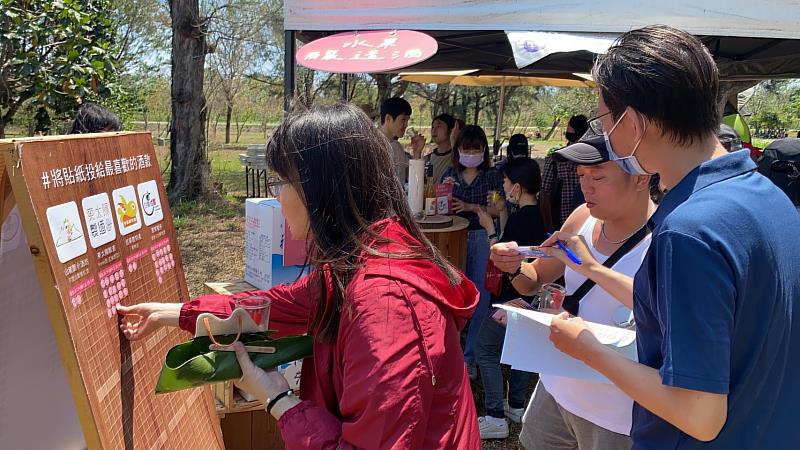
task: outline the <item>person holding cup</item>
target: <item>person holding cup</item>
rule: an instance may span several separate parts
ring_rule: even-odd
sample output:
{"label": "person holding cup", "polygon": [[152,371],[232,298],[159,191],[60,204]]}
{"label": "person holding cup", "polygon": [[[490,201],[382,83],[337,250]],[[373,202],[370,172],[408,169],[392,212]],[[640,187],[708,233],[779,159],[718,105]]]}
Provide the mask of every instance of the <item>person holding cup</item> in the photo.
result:
{"label": "person holding cup", "polygon": [[[506,417],[517,423],[521,422],[531,373],[511,369],[508,379],[508,403],[504,405],[503,394],[505,384],[500,362],[505,334],[505,323],[491,319],[496,314],[501,320],[505,317],[499,309],[490,313],[490,317],[483,320],[477,339],[475,353],[483,387],[486,416],[479,418],[479,427],[482,439],[503,439],[508,437],[509,431]],[[504,225],[499,237],[494,218],[481,207],[477,211],[480,222],[490,236],[490,245],[500,241],[531,245],[539,244],[547,238],[536,196],[541,188],[541,175],[538,162],[526,157],[518,157],[507,162],[502,169],[504,198],[496,191],[490,193],[490,204],[500,211],[500,220]],[[513,288],[508,275],[503,275],[499,293],[495,292],[491,297],[491,304],[507,302],[519,298],[520,294]],[[507,215],[506,200],[518,207],[513,213]]]}
{"label": "person holding cup", "polygon": [[477,379],[477,369],[475,363],[475,346],[480,327],[489,310],[490,296],[485,287],[485,279],[489,255],[488,240],[496,236],[490,236],[481,225],[477,211],[485,207],[492,217],[498,217],[499,211],[487,202],[490,191],[500,192],[503,182],[501,173],[491,166],[490,152],[486,135],[483,129],[476,125],[467,125],[460,131],[453,154],[453,164],[442,176],[441,182],[453,183],[453,209],[456,214],[468,220],[466,275],[480,291],[480,302],[470,322],[464,352],[464,358],[467,363],[470,379]]}
{"label": "person holding cup", "polygon": [[[314,336],[313,355],[303,362],[299,396],[292,393],[285,378],[275,370],[263,370],[255,366],[240,342],[233,344],[244,376],[237,384],[266,405],[267,412],[275,417],[287,450],[379,448],[408,449],[480,449],[475,404],[460,349],[459,335],[477,304],[478,291],[426,238],[413,219],[392,163],[388,142],[357,107],[339,104],[289,113],[267,144],[267,162],[281,178],[276,195],[293,236],[308,240],[308,254],[313,271],[293,284],[276,286],[261,294],[270,298],[270,328],[277,330],[274,336],[309,333]],[[173,325],[193,333],[198,315],[206,311],[227,318],[240,299],[256,293],[246,292],[232,296],[216,295],[199,297],[184,304],[149,303],[120,308],[122,333],[131,340],[140,339],[162,326]]]}
{"label": "person holding cup", "polygon": [[[541,374],[540,381],[524,415],[520,441],[528,449],[550,449],[568,447],[584,449],[629,449],[632,408],[632,400],[614,385]],[[557,151],[554,156],[576,163],[582,191],[587,201],[571,214],[562,227],[563,232],[579,236],[586,242],[586,250],[594,260],[602,263],[643,228],[655,207],[649,196],[650,175],[629,175],[611,160],[603,136],[586,139]],[[491,258],[496,266],[509,274],[515,289],[522,294],[531,295],[563,275],[566,282],[566,293],[573,294],[592,274],[575,264],[567,265],[562,259],[562,254],[553,247],[541,247],[544,252],[555,257],[538,259],[524,263],[516,242],[494,244],[491,250]],[[621,317],[630,317],[631,304],[624,304],[596,284],[579,302],[578,314],[588,321],[610,325],[622,325]],[[649,234],[613,265],[615,271],[632,275],[638,270],[649,245]],[[587,259],[589,255],[578,254]]]}

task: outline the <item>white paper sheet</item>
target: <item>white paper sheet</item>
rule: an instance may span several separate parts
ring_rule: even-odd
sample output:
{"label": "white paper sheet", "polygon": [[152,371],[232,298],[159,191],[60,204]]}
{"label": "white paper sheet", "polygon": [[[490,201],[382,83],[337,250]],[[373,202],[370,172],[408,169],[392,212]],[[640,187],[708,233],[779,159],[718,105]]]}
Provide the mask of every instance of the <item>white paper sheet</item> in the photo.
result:
{"label": "white paper sheet", "polygon": [[[552,314],[529,310],[503,305],[493,305],[508,311],[508,321],[501,362],[519,370],[609,383],[608,379],[582,362],[557,350],[549,339]],[[591,322],[585,322],[600,342],[629,359],[638,361],[635,339],[635,331]]]}

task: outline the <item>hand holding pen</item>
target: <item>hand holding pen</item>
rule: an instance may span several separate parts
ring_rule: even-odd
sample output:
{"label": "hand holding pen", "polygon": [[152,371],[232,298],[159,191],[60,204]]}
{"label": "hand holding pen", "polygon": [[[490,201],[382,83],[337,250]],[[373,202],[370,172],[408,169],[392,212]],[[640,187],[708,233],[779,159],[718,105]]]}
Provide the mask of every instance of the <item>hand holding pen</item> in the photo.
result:
{"label": "hand holding pen", "polygon": [[[563,251],[572,262],[578,265],[582,265],[581,259],[574,253],[560,240],[558,236],[556,236],[555,244]],[[547,233],[549,239],[553,237],[552,233]]]}
{"label": "hand holding pen", "polygon": [[548,234],[548,239],[543,242],[538,248],[550,256],[555,257],[580,273],[585,269],[588,269],[587,264],[590,265],[596,262],[587,244],[582,236],[578,235],[574,235],[564,232],[558,231],[552,234]]}

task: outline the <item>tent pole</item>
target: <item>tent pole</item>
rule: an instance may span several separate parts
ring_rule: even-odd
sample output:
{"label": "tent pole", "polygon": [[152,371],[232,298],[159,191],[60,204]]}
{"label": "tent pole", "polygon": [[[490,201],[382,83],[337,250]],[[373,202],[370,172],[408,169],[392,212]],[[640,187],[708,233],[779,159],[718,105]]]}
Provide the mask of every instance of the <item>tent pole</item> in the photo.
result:
{"label": "tent pole", "polygon": [[341,89],[341,101],[347,104],[349,94],[348,90],[349,78],[349,74],[343,73],[340,75]]}
{"label": "tent pole", "polygon": [[296,49],[295,34],[295,30],[286,30],[284,35],[285,43],[284,80],[284,113],[288,113],[292,100],[295,95],[295,77],[296,73],[295,60]]}
{"label": "tent pole", "polygon": [[497,119],[494,134],[494,153],[496,156],[499,152],[501,143],[500,140],[500,135],[502,124],[504,111],[505,91],[506,93],[505,79],[503,79],[500,89],[500,96],[498,108]]}

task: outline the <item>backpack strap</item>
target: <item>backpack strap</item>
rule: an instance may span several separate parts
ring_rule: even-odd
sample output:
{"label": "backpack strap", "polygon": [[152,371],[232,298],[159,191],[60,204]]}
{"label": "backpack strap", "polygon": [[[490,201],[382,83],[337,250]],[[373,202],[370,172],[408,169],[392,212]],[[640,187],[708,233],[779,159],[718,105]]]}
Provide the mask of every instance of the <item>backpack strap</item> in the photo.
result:
{"label": "backpack strap", "polygon": [[[640,229],[612,254],[605,261],[602,265],[609,268],[613,267],[617,262],[644,239],[651,232],[646,224]],[[579,304],[582,299],[596,284],[594,280],[587,278],[585,282],[572,294],[565,297],[562,307],[573,316],[577,316],[579,311]]]}

